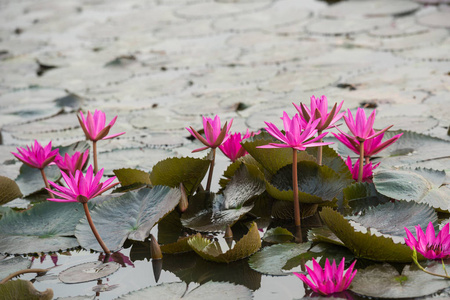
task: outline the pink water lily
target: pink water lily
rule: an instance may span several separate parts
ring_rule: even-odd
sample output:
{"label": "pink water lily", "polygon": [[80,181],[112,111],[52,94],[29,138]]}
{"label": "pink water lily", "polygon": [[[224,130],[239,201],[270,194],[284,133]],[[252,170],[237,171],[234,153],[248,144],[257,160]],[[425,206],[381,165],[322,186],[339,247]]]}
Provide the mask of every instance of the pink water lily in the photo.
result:
{"label": "pink water lily", "polygon": [[205,135],[205,138],[200,135],[196,130],[191,127],[186,127],[187,130],[196,138],[205,145],[205,147],[199,148],[192,151],[193,152],[197,152],[211,148],[216,148],[220,146],[226,139],[232,124],[233,120],[232,118],[230,122],[227,126],[227,121],[223,127],[221,127],[221,122],[219,116],[216,115],[213,119],[207,117],[203,117],[203,127]]}
{"label": "pink water lily", "polygon": [[99,110],[95,110],[94,114],[88,111],[86,119],[82,111],[80,111],[80,116],[77,115],[80,124],[85,134],[86,138],[94,142],[100,140],[104,140],[109,139],[125,134],[125,132],[123,132],[107,136],[111,128],[116,122],[117,116],[114,117],[109,124],[105,126],[106,122],[106,118],[105,113]]}
{"label": "pink water lily", "polygon": [[[387,140],[383,142],[382,141],[385,133],[383,133],[373,138],[367,139],[364,143],[364,157],[370,157],[378,153],[384,149],[391,145],[399,139],[403,134],[403,133],[398,134]],[[335,137],[352,151],[359,155],[360,153],[360,142],[341,133],[337,134],[333,133]],[[372,129],[369,135],[374,135],[376,132]]]}
{"label": "pink water lily", "polygon": [[429,222],[425,234],[419,225],[415,227],[417,238],[405,227],[405,229],[407,236],[405,239],[406,244],[412,249],[416,249],[420,253],[427,259],[441,259],[450,257],[450,244],[449,223],[446,224],[439,232],[436,237],[434,227],[432,222]]}
{"label": "pink water lily", "polygon": [[61,171],[63,171],[67,174],[71,173],[69,174],[75,175],[76,171],[79,170],[81,171],[87,160],[89,155],[89,149],[88,149],[82,154],[77,151],[71,157],[67,152],[63,158],[59,153],[54,162],[58,167]]}
{"label": "pink water lily", "polygon": [[33,168],[43,169],[48,165],[53,162],[58,154],[59,148],[52,150],[52,144],[51,140],[45,147],[42,147],[40,143],[36,139],[31,147],[27,146],[26,149],[21,147],[17,148],[18,153],[11,152],[14,156],[25,164]]}
{"label": "pink water lily", "polygon": [[327,257],[324,268],[323,270],[313,257],[313,267],[312,271],[307,265],[306,268],[311,279],[308,279],[306,275],[293,272],[294,274],[309,286],[313,291],[323,295],[330,295],[334,293],[342,292],[348,288],[357,272],[357,270],[353,270],[356,261],[354,261],[344,274],[345,257],[344,257],[337,268],[335,259],[331,265]]}
{"label": "pink water lily", "polygon": [[223,142],[223,144],[219,146],[219,148],[223,153],[226,156],[233,162],[240,157],[244,156],[249,153],[242,147],[241,142],[246,139],[250,137],[254,136],[260,133],[260,131],[256,132],[258,133],[250,132],[247,128],[247,131],[243,137],[241,137],[241,133],[236,133],[229,135],[225,142]]}
{"label": "pink water lily", "polygon": [[[371,162],[368,162],[370,163],[364,165],[363,170],[362,182],[372,182],[373,172],[380,164],[380,163],[377,164],[373,166]],[[356,162],[354,166],[350,157],[347,157],[346,164],[352,174],[352,178],[355,180],[358,180],[359,170],[359,163],[360,165],[359,158]]]}
{"label": "pink water lily", "polygon": [[50,185],[58,191],[53,191],[54,194],[62,198],[63,199],[55,198],[49,198],[48,201],[63,202],[78,202],[85,203],[120,183],[112,183],[116,178],[115,176],[108,179],[102,183],[100,181],[103,175],[103,168],[94,176],[93,169],[91,165],[88,167],[85,177],[80,170],[76,170],[75,175],[70,174],[68,175],[61,171],[61,174],[68,187],[61,186],[49,180]]}
{"label": "pink water lily", "polygon": [[322,95],[321,98],[317,98],[313,95],[311,98],[310,107],[308,107],[304,104],[300,102],[300,105],[293,104],[297,110],[301,118],[307,122],[318,119],[320,120],[316,128],[320,134],[324,130],[333,126],[340,119],[344,116],[345,112],[339,113],[339,112],[342,107],[344,100],[338,105],[336,102],[330,112],[328,112],[328,101],[326,96]]}

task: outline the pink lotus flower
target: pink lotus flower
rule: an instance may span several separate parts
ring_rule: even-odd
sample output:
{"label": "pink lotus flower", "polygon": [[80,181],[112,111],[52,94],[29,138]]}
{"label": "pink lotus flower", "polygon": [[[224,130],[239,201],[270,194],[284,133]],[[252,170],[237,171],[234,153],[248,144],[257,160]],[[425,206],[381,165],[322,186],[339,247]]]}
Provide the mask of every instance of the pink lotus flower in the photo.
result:
{"label": "pink lotus flower", "polygon": [[[398,134],[382,143],[382,140],[385,134],[383,133],[373,138],[367,139],[364,143],[364,157],[370,157],[378,153],[392,144],[398,140],[403,134],[403,133]],[[360,153],[360,142],[343,134],[335,134],[333,133],[335,137],[352,151],[359,155]],[[375,135],[375,131],[372,129],[369,135]]]}
{"label": "pink lotus flower", "polygon": [[343,101],[337,106],[336,102],[329,114],[328,112],[328,102],[326,96],[323,95],[320,99],[313,95],[311,98],[310,109],[304,104],[300,102],[300,107],[294,103],[293,104],[297,110],[301,118],[308,122],[311,120],[320,120],[316,128],[320,134],[324,130],[331,127],[340,119],[344,116],[345,112],[339,113],[344,101]]}
{"label": "pink lotus flower", "polygon": [[87,203],[91,199],[99,195],[120,183],[112,183],[116,178],[115,176],[107,180],[103,183],[100,183],[103,173],[103,168],[94,177],[92,165],[90,165],[84,177],[83,173],[79,170],[76,170],[75,175],[70,174],[68,175],[61,171],[61,173],[65,181],[68,188],[58,185],[51,181],[49,181],[50,185],[58,191],[52,191],[47,189],[63,199],[53,198],[46,199],[50,201],[61,202],[74,202]]}
{"label": "pink lotus flower", "polygon": [[[372,182],[373,172],[380,164],[380,163],[377,164],[373,166],[371,162],[368,162],[370,163],[364,165],[363,170],[362,182]],[[359,158],[356,162],[354,166],[350,157],[347,157],[346,164],[352,174],[352,178],[357,181],[358,180],[359,170],[359,163],[360,165]]]}
{"label": "pink lotus flower", "polygon": [[77,114],[77,116],[80,124],[85,134],[86,138],[94,142],[99,140],[103,140],[110,139],[126,133],[124,132],[108,136],[107,135],[114,124],[117,118],[117,116],[114,117],[109,124],[105,126],[106,118],[105,113],[99,110],[95,110],[93,116],[89,110],[86,118],[80,110],[81,119]]}
{"label": "pink lotus flower", "polygon": [[285,111],[283,112],[283,116],[281,119],[283,120],[285,135],[273,124],[268,122],[264,122],[267,126],[266,131],[274,137],[286,144],[270,143],[267,145],[260,146],[256,148],[291,148],[302,151],[309,147],[313,147],[323,145],[328,145],[332,143],[316,142],[321,140],[327,133],[323,133],[313,139],[313,137],[317,132],[317,124],[321,121],[318,119],[305,124],[301,119],[297,113],[291,120]]}
{"label": "pink lotus flower", "polygon": [[341,292],[345,290],[350,286],[351,282],[356,274],[357,270],[352,271],[356,262],[355,260],[344,274],[344,269],[345,259],[344,257],[337,268],[335,259],[331,266],[327,257],[324,268],[323,270],[313,257],[313,270],[306,266],[308,273],[311,278],[310,281],[305,274],[293,273],[304,282],[315,292],[319,293],[323,295],[329,295],[335,293]]}
{"label": "pink lotus flower", "polygon": [[16,158],[20,160],[25,164],[33,168],[37,168],[42,170],[44,168],[52,162],[53,162],[58,154],[59,149],[52,150],[51,140],[48,145],[43,148],[40,143],[35,140],[34,145],[31,146],[31,148],[27,146],[27,149],[21,147],[17,148],[18,153],[11,152]]}
{"label": "pink lotus flower", "polygon": [[406,244],[412,249],[414,250],[414,248],[426,258],[429,259],[441,259],[446,258],[450,256],[450,245],[449,222],[440,231],[436,237],[435,232],[432,222],[429,222],[425,234],[420,226],[415,226],[417,241],[416,239],[409,230],[405,226],[405,229],[407,236],[405,239]]}
{"label": "pink lotus flower", "polygon": [[221,129],[221,124],[219,116],[216,115],[213,119],[207,117],[203,117],[203,126],[206,139],[204,138],[195,130],[192,127],[186,128],[189,132],[201,142],[205,145],[205,147],[199,148],[192,151],[193,152],[198,152],[210,148],[214,149],[218,147],[226,140],[233,121],[233,118],[227,126],[227,121]]}
{"label": "pink lotus flower", "polygon": [[57,156],[54,162],[59,168],[60,170],[65,172],[67,174],[71,173],[69,174],[75,175],[76,170],[80,170],[81,171],[86,162],[89,155],[89,149],[88,149],[82,154],[77,151],[71,157],[67,152],[64,157],[64,158],[60,155]]}
{"label": "pink lotus flower", "polygon": [[250,133],[248,129],[247,130],[246,134],[242,137],[241,138],[241,133],[235,133],[228,136],[228,137],[223,144],[219,146],[219,148],[223,153],[225,155],[233,162],[240,157],[244,156],[245,155],[249,153],[242,147],[241,142],[246,139],[250,137],[254,136],[260,133],[260,130],[256,133],[252,132]]}
{"label": "pink lotus flower", "polygon": [[348,115],[343,117],[349,129],[353,136],[350,135],[343,132],[337,127],[336,128],[345,136],[349,139],[352,139],[360,142],[363,141],[374,138],[382,134],[386,131],[394,125],[392,125],[380,131],[376,132],[373,130],[373,126],[376,114],[375,109],[366,120],[366,115],[364,109],[358,107],[355,119],[353,117],[350,110],[348,110]]}

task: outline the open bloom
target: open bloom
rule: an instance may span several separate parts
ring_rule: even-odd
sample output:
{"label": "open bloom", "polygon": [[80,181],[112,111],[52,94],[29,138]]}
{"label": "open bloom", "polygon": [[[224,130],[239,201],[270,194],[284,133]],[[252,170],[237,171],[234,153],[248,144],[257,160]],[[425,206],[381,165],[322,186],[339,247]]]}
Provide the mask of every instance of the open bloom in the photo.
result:
{"label": "open bloom", "polygon": [[419,225],[415,227],[417,237],[417,241],[416,239],[409,230],[405,226],[405,229],[407,236],[405,239],[406,244],[413,250],[414,248],[426,258],[429,259],[437,259],[446,258],[450,256],[450,245],[449,222],[440,231],[436,237],[435,232],[432,222],[430,222],[427,227],[425,234],[422,229]]}
{"label": "open bloom", "polygon": [[[379,165],[380,163],[377,164],[373,166],[371,162],[368,163],[363,166],[363,172],[362,181],[365,182],[372,182],[373,172]],[[358,180],[359,170],[359,163],[360,165],[359,158],[356,162],[354,166],[350,157],[347,157],[346,164],[352,174],[352,178],[357,181]]]}
{"label": "open bloom", "polygon": [[95,110],[93,116],[89,110],[86,118],[80,110],[81,118],[77,115],[80,125],[85,133],[86,138],[90,140],[95,142],[99,140],[103,140],[110,139],[126,133],[124,132],[107,136],[111,128],[114,124],[117,118],[117,116],[114,117],[109,124],[105,126],[106,120],[105,113],[99,110]]}
{"label": "open bloom", "polygon": [[51,140],[48,145],[43,148],[40,143],[35,140],[34,145],[31,146],[31,149],[28,145],[26,149],[21,147],[17,148],[18,153],[11,152],[16,158],[20,160],[25,164],[33,168],[43,169],[46,166],[55,160],[55,159],[58,154],[59,148],[52,150]]}
{"label": "open bloom", "polygon": [[84,177],[83,173],[79,170],[76,170],[75,175],[69,174],[68,175],[61,171],[61,173],[68,187],[60,186],[49,180],[50,185],[57,190],[54,191],[47,189],[57,195],[63,199],[53,198],[46,199],[50,201],[61,202],[78,202],[85,203],[89,200],[99,195],[117,185],[119,183],[112,183],[116,178],[115,176],[102,183],[100,181],[103,174],[103,168],[94,176],[92,166],[90,165]]}
{"label": "open bloom", "polygon": [[323,133],[313,139],[313,137],[317,132],[316,127],[320,120],[314,120],[307,123],[303,122],[297,113],[291,120],[285,111],[283,112],[283,116],[281,119],[283,120],[285,135],[273,124],[268,122],[264,122],[267,126],[266,131],[274,137],[283,142],[285,144],[270,143],[267,145],[260,146],[257,148],[291,148],[302,151],[308,147],[312,147],[332,144],[330,143],[316,142],[321,140],[327,133]]}
{"label": "open bloom", "polygon": [[306,267],[311,280],[308,279],[306,275],[297,273],[293,273],[304,282],[315,292],[319,293],[323,295],[328,295],[346,290],[350,286],[351,282],[356,274],[357,270],[352,271],[356,262],[355,260],[344,274],[344,269],[345,259],[344,257],[337,268],[335,259],[331,266],[327,257],[324,268],[323,270],[313,257],[313,271],[307,265]]}
{"label": "open bloom", "polygon": [[223,142],[223,144],[219,146],[219,148],[223,153],[225,155],[233,162],[240,157],[244,156],[245,155],[249,153],[242,147],[241,143],[243,140],[258,134],[261,133],[258,131],[257,133],[251,132],[250,133],[248,129],[247,130],[246,134],[242,137],[241,138],[241,133],[236,133],[229,135],[225,142]]}
{"label": "open bloom", "polygon": [[69,174],[75,175],[76,170],[80,170],[81,171],[86,162],[89,155],[89,149],[88,149],[82,154],[77,151],[71,157],[67,152],[64,157],[64,158],[60,155],[58,153],[58,155],[55,159],[54,163],[58,166],[60,170],[65,172],[67,174],[71,173]]}
{"label": "open bloom", "polygon": [[195,130],[192,127],[186,128],[189,132],[201,142],[205,145],[205,147],[199,148],[192,151],[192,152],[196,152],[204,150],[210,148],[217,148],[226,140],[233,121],[233,118],[227,126],[227,121],[221,129],[221,124],[219,116],[216,115],[213,119],[207,117],[203,117],[203,126],[206,139],[203,137]]}
{"label": "open bloom", "polygon": [[335,104],[330,112],[328,114],[328,102],[326,96],[322,95],[322,98],[317,98],[313,95],[311,98],[310,109],[304,104],[300,102],[300,107],[294,103],[293,104],[297,110],[301,118],[308,122],[312,119],[313,120],[319,119],[320,120],[316,128],[320,132],[326,129],[331,127],[340,119],[344,116],[345,112],[339,113],[344,101],[342,101],[339,105]]}
{"label": "open bloom", "polygon": [[[364,143],[364,157],[370,157],[378,153],[392,144],[398,140],[403,134],[403,133],[396,135],[382,143],[383,136],[384,138],[384,133],[383,133],[373,138],[367,139]],[[335,137],[352,151],[357,154],[360,155],[360,142],[344,134],[335,134],[333,133]],[[375,131],[372,129],[369,135],[374,135]]]}

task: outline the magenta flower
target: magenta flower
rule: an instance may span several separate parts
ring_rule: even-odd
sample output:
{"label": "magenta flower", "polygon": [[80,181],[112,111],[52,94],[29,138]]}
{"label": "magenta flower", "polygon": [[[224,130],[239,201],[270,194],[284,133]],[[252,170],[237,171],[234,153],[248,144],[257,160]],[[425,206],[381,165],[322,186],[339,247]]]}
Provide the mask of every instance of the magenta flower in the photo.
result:
{"label": "magenta flower", "polygon": [[114,117],[109,124],[105,126],[106,122],[106,118],[105,113],[99,110],[95,110],[93,116],[88,110],[87,118],[83,114],[80,110],[81,120],[79,115],[77,115],[80,124],[85,134],[86,138],[90,140],[95,142],[99,140],[104,140],[109,139],[125,134],[125,132],[120,133],[108,136],[107,136],[111,128],[115,123],[117,116]]}
{"label": "magenta flower", "polygon": [[31,149],[28,145],[26,149],[21,147],[17,148],[18,153],[11,152],[16,158],[20,160],[25,164],[33,168],[43,169],[52,162],[53,162],[58,154],[59,149],[52,150],[51,140],[48,145],[43,148],[40,143],[35,140],[34,145],[31,146]]}
{"label": "magenta flower", "polygon": [[219,146],[219,148],[223,153],[226,156],[233,162],[240,157],[244,156],[245,155],[249,153],[242,147],[241,143],[243,140],[256,135],[260,133],[260,131],[256,132],[258,133],[251,132],[250,133],[248,129],[247,130],[246,134],[242,137],[241,138],[241,133],[236,133],[229,135],[223,144]]}
{"label": "magenta flower", "polygon": [[[392,144],[398,140],[403,134],[403,133],[398,134],[382,143],[382,140],[385,134],[383,133],[373,138],[369,139],[364,142],[364,157],[370,157],[378,153]],[[335,134],[333,133],[335,137],[352,151],[357,154],[360,155],[360,142],[343,134]],[[371,135],[375,134],[375,131],[372,129],[370,133]]]}
{"label": "magenta flower", "polygon": [[415,227],[417,237],[417,241],[416,239],[409,230],[405,226],[405,229],[407,236],[405,239],[406,244],[412,249],[416,249],[420,253],[427,259],[441,259],[446,258],[450,256],[450,245],[449,222],[440,231],[436,237],[435,232],[432,222],[429,222],[425,234],[419,225]]}
{"label": "magenta flower", "polygon": [[327,257],[324,268],[323,270],[313,257],[313,270],[306,266],[308,273],[311,278],[310,281],[305,274],[293,273],[309,286],[313,291],[321,294],[322,295],[329,295],[335,293],[341,292],[345,290],[350,286],[351,282],[356,274],[357,270],[352,271],[356,262],[355,260],[344,274],[344,269],[345,259],[344,257],[337,268],[335,259],[331,266]]}
{"label": "magenta flower", "polygon": [[[379,165],[380,163],[377,164],[373,166],[371,162],[368,162],[370,163],[364,165],[363,170],[362,182],[372,182],[373,172]],[[358,180],[359,170],[359,158],[356,162],[354,166],[353,167],[352,161],[350,157],[347,157],[346,164],[352,174],[352,178],[356,181]]]}
{"label": "magenta flower", "polygon": [[331,127],[340,119],[344,116],[345,112],[339,113],[339,112],[342,107],[344,100],[338,106],[336,102],[331,110],[328,114],[328,102],[326,96],[322,95],[320,99],[313,95],[311,98],[310,109],[304,104],[300,102],[300,107],[294,103],[293,104],[297,110],[301,118],[308,122],[311,120],[320,120],[316,128],[320,134],[324,130]]}
{"label": "magenta flower", "polygon": [[86,162],[89,155],[89,149],[88,149],[82,154],[77,151],[71,157],[67,152],[64,157],[64,158],[60,155],[57,156],[54,162],[59,168],[60,170],[65,172],[67,174],[71,173],[69,174],[75,175],[76,170],[80,170],[81,171]]}
{"label": "magenta flower", "polygon": [[266,131],[274,137],[283,142],[285,144],[270,143],[267,145],[260,146],[256,148],[291,148],[302,151],[309,147],[313,147],[323,145],[328,145],[332,143],[316,142],[321,140],[327,133],[323,133],[313,139],[313,137],[317,132],[316,127],[320,120],[318,119],[305,124],[297,113],[291,120],[285,111],[283,115],[282,120],[283,120],[285,135],[273,124],[268,122],[264,122],[267,126]]}
{"label": "magenta flower", "polygon": [[46,199],[50,201],[61,202],[74,202],[87,203],[91,199],[99,195],[120,183],[112,183],[116,178],[115,176],[102,183],[100,183],[103,173],[103,168],[94,176],[92,166],[90,165],[84,177],[83,173],[79,170],[76,170],[75,175],[70,174],[68,175],[61,171],[61,173],[68,187],[60,186],[49,180],[50,185],[58,191],[53,191],[54,194],[62,198],[63,199],[54,198]]}
{"label": "magenta flower", "polygon": [[230,130],[233,120],[232,118],[230,122],[227,126],[227,121],[221,129],[221,124],[219,116],[216,115],[213,119],[207,117],[203,117],[203,126],[206,139],[203,137],[195,130],[192,127],[186,128],[189,132],[201,142],[205,145],[205,147],[199,148],[192,151],[193,152],[198,152],[210,148],[214,149],[218,147],[227,139],[228,131]]}

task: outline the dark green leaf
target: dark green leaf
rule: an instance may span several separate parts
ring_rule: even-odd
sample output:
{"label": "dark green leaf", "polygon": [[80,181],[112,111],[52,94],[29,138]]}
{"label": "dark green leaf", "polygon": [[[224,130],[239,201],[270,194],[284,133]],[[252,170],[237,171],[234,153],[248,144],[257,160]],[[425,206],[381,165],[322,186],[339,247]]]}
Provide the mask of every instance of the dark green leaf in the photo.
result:
{"label": "dark green leaf", "polygon": [[272,228],[266,231],[263,237],[263,241],[270,243],[285,243],[293,240],[294,236],[290,231],[284,228],[280,227],[275,227],[277,228]]}
{"label": "dark green leaf", "polygon": [[144,171],[135,169],[127,169],[123,168],[123,169],[112,170],[116,176],[122,187],[129,186],[137,183],[150,185],[151,184],[150,179],[150,174]]}
{"label": "dark green leaf", "polygon": [[20,299],[35,300],[49,300],[53,299],[53,289],[46,289],[45,291],[41,292],[35,289],[33,285],[30,281],[26,280],[13,280],[0,285],[0,298],[3,300],[16,300]]}
{"label": "dark green leaf", "polygon": [[369,206],[376,206],[388,202],[390,199],[377,192],[373,183],[361,182],[357,182],[348,186],[343,190],[344,196],[344,203],[349,205],[352,210],[356,212],[360,211]]}
{"label": "dark green leaf", "polygon": [[22,196],[22,194],[16,182],[9,178],[8,177],[0,176],[0,205],[2,205]]}

